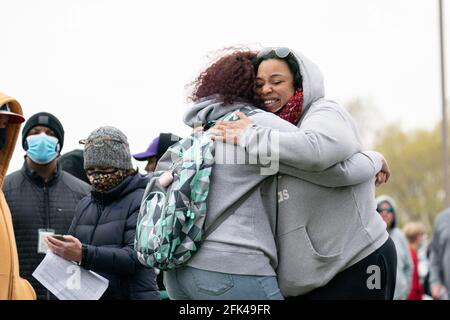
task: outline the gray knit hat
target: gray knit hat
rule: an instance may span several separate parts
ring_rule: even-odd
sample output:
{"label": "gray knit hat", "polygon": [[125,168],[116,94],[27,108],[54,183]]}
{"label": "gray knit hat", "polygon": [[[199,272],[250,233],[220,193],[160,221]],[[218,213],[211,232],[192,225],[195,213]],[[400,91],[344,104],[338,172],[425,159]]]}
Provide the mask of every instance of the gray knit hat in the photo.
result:
{"label": "gray knit hat", "polygon": [[132,166],[130,150],[127,138],[119,129],[109,126],[103,126],[105,127],[100,127],[93,131],[85,141],[84,154],[84,168],[87,169],[93,167],[111,167],[119,169],[132,169]]}

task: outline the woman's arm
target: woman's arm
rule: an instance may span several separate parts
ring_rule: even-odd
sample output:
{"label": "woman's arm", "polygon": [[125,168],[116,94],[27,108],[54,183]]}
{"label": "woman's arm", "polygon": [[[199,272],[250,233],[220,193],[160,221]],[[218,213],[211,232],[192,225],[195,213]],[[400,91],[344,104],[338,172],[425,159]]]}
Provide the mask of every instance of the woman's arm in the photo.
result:
{"label": "woman's arm", "polygon": [[[281,164],[307,171],[322,171],[349,158],[361,149],[358,132],[351,117],[338,106],[331,102],[327,102],[316,106],[312,106],[303,120],[300,127],[294,130],[286,131],[276,130],[274,126],[270,127],[254,124],[244,114],[239,114],[241,120],[229,122],[221,122],[214,127],[214,139],[234,143],[238,142],[251,156],[256,157],[263,163],[269,163],[277,159]],[[255,119],[261,115],[256,114]],[[278,121],[285,121],[278,118]]]}
{"label": "woman's arm", "polygon": [[279,169],[280,173],[296,177],[318,185],[329,187],[340,187],[354,185],[362,183],[374,178],[379,172],[387,172],[388,176],[385,178],[380,177],[377,183],[386,182],[389,177],[389,170],[386,162],[380,153],[373,151],[367,151],[363,152],[358,152],[348,159],[320,172],[313,172],[301,170],[281,163]]}

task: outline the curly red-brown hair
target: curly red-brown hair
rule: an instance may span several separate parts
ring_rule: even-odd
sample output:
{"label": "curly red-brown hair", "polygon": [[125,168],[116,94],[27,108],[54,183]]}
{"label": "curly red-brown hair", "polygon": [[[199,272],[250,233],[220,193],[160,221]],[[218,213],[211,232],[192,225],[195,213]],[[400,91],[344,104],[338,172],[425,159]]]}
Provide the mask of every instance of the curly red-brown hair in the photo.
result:
{"label": "curly red-brown hair", "polygon": [[199,75],[196,80],[191,83],[194,87],[193,92],[190,99],[195,102],[205,97],[213,95],[219,95],[224,104],[232,104],[237,98],[251,101],[254,99],[255,73],[252,61],[256,56],[256,53],[249,50],[235,50],[235,51],[220,58]]}

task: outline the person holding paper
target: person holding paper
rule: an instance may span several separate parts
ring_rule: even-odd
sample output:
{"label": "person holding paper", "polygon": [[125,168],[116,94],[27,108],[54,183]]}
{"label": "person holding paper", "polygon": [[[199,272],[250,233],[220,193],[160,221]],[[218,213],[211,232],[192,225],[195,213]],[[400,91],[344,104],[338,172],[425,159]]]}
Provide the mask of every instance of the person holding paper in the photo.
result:
{"label": "person holding paper", "polygon": [[112,299],[153,300],[160,299],[154,270],[141,265],[134,250],[135,231],[138,213],[148,178],[140,174],[132,167],[130,150],[127,138],[119,129],[112,127],[100,127],[92,132],[84,142],[84,167],[92,186],[92,192],[81,200],[76,209],[76,213],[68,233],[62,241],[51,236],[47,237],[48,246],[51,251],[67,260],[75,261],[84,268],[95,272],[109,280],[109,287],[100,299]]}

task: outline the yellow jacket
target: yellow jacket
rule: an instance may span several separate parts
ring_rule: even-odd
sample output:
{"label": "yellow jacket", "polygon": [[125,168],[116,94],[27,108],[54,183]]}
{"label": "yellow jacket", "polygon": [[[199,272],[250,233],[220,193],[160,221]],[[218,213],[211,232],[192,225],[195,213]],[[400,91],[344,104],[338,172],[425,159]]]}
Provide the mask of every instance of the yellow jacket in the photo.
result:
{"label": "yellow jacket", "polygon": [[[15,300],[36,299],[36,295],[31,285],[26,280],[21,278],[19,274],[19,265],[16,244],[10,211],[1,188],[14,150],[19,133],[20,128],[20,124],[9,124],[7,128],[7,140],[4,147],[0,151],[0,300]],[[11,111],[22,115],[22,110],[20,104],[14,99],[0,92],[0,106],[8,102],[10,106]]]}

